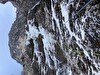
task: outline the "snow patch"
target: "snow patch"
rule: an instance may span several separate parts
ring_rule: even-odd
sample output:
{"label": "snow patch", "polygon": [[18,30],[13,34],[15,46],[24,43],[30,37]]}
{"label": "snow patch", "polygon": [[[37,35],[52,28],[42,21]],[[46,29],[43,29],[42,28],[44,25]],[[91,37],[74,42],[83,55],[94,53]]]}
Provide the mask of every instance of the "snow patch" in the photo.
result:
{"label": "snow patch", "polygon": [[30,38],[32,38],[34,43],[34,52],[36,55],[37,56],[39,65],[41,64],[41,56],[39,55],[43,54],[39,51],[38,46],[38,44],[36,40],[36,37],[37,39],[40,33],[43,37],[44,53],[45,51],[46,62],[50,68],[52,68],[50,62],[50,57],[49,59],[50,51],[50,50],[54,50],[54,43],[55,43],[57,42],[53,39],[54,37],[54,36],[46,30],[41,26],[40,26],[37,28],[34,23],[34,19],[32,22],[32,20],[28,20],[28,23],[29,31],[26,31],[27,37],[26,45],[27,44],[29,43],[27,43]]}
{"label": "snow patch", "polygon": [[[59,38],[61,45],[62,49],[63,48],[62,44],[63,46],[63,40],[62,42],[63,38],[62,33],[60,26],[59,20],[56,15],[56,13],[54,7],[56,6],[53,6],[53,0],[51,0],[51,4],[52,14],[52,21],[53,25],[52,26],[54,31],[54,27],[53,18],[56,22],[56,24],[59,31],[60,37],[59,35],[60,39]],[[56,1],[55,0],[55,2],[56,2]]]}
{"label": "snow patch", "polygon": [[[90,59],[90,57],[86,50],[84,48],[81,44],[81,39],[77,36],[79,35],[77,35],[73,32],[71,30],[69,23],[69,9],[68,8],[69,4],[67,4],[63,2],[62,2],[60,6],[61,6],[61,8],[62,16],[63,16],[65,20],[63,22],[64,25],[66,25],[66,27],[68,30],[71,37],[74,36],[76,40],[76,42],[80,48],[84,50],[84,54]],[[83,29],[83,27],[82,26],[80,30],[81,32],[82,38],[84,41],[85,37],[85,33]],[[75,23],[77,24],[76,21]],[[76,24],[75,26],[77,26]]]}

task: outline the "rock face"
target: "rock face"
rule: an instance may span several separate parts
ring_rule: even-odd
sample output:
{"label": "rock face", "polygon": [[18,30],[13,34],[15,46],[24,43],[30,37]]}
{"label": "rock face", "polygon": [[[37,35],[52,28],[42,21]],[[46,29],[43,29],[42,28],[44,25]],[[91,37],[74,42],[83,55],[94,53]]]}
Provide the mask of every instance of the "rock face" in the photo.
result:
{"label": "rock face", "polygon": [[[9,44],[10,50],[12,57],[13,58],[18,62],[22,64],[24,69],[23,70],[24,75],[100,75],[100,1],[98,0],[0,0],[1,3],[5,3],[9,1],[17,8],[16,15],[17,13],[16,20],[13,24],[11,29],[9,33]],[[84,7],[84,9],[80,9]]]}

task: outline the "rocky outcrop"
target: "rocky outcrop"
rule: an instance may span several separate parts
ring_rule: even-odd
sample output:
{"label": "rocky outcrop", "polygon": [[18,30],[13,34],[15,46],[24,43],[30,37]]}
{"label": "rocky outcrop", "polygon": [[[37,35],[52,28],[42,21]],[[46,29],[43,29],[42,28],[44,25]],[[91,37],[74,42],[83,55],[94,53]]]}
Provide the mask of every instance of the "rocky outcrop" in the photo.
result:
{"label": "rocky outcrop", "polygon": [[13,24],[11,29],[9,33],[9,44],[11,55],[15,60],[23,65],[24,71],[23,69],[24,75],[99,75],[100,73],[100,23],[100,1],[98,0],[0,0],[1,3],[5,3],[9,1],[17,8],[16,15],[17,13],[16,20]]}

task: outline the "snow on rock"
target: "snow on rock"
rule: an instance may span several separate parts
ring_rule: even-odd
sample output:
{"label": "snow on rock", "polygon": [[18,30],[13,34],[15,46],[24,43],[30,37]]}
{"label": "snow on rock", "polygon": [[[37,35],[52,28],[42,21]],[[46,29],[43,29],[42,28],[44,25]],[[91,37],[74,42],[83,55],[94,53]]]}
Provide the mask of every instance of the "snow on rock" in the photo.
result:
{"label": "snow on rock", "polygon": [[51,34],[46,30],[42,27],[41,26],[37,29],[38,28],[34,26],[34,23],[32,27],[32,23],[35,21],[32,21],[28,20],[29,32],[26,32],[27,36],[28,34],[27,39],[28,37],[27,42],[31,37],[34,41],[34,46],[37,57],[39,58],[39,64],[41,64],[40,60],[41,60],[38,56],[39,56],[38,53],[40,53],[37,48],[38,48],[38,45],[36,41],[36,37],[37,39],[40,34],[41,34],[43,38],[44,51],[45,53],[46,59],[46,63],[48,63],[50,68],[50,64],[49,63],[50,63],[49,58],[49,50],[54,50],[54,43],[57,42],[53,39],[53,35]]}
{"label": "snow on rock", "polygon": [[[13,25],[9,34],[10,44],[11,53],[14,59],[22,64],[24,68],[25,75],[34,75],[32,74],[39,75],[99,75],[100,73],[100,38],[99,33],[100,35],[100,30],[99,26],[100,26],[99,22],[99,18],[100,14],[99,13],[100,5],[98,0],[91,0],[94,1],[89,3],[85,8],[84,5],[87,4],[88,0],[38,0],[13,0],[12,3],[17,9],[17,15],[16,20]],[[0,0],[1,3],[6,2],[6,0]],[[78,13],[83,6],[84,10],[83,8],[80,13]]]}

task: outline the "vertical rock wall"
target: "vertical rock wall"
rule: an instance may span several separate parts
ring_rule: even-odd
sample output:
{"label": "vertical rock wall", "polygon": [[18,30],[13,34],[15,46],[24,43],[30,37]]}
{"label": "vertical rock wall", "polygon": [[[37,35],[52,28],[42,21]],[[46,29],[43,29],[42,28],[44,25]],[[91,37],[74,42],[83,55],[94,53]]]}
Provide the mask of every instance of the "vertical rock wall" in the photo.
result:
{"label": "vertical rock wall", "polygon": [[[100,73],[100,23],[100,1],[98,0],[0,0],[1,3],[4,3],[8,1],[12,2],[12,3],[17,9],[16,13],[17,15],[16,20],[13,24],[10,32],[9,33],[9,43],[10,51],[12,56],[15,60],[23,65],[24,71],[23,71],[25,75],[99,75]],[[84,6],[89,2],[89,4],[85,7]],[[80,11],[80,9],[83,7],[85,8]]]}

